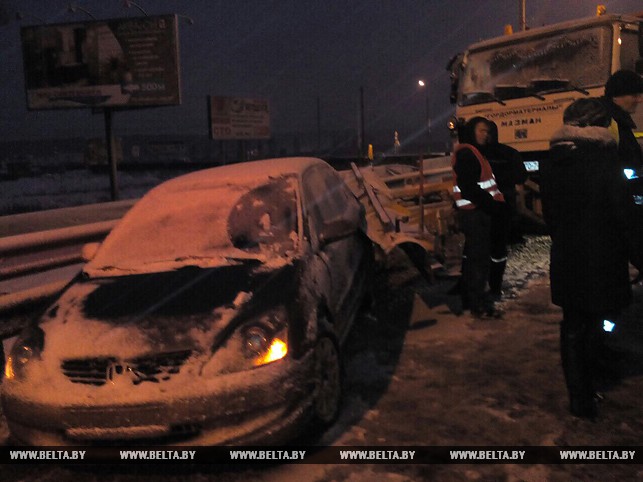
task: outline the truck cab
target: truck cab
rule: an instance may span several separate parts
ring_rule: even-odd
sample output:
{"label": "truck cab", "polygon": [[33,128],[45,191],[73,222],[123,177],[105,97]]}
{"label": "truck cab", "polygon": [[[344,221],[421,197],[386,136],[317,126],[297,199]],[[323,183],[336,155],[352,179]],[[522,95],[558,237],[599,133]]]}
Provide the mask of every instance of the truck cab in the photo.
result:
{"label": "truck cab", "polygon": [[[563,111],[576,99],[586,97],[599,97],[603,95],[605,83],[613,72],[624,68],[643,74],[643,13],[634,15],[605,15],[561,23],[503,36],[473,44],[463,53],[455,57],[449,65],[451,73],[451,101],[456,104],[455,118],[448,123],[452,131],[474,116],[482,116],[497,123],[500,142],[512,146],[521,152],[527,169],[531,174],[525,189],[521,191],[518,205],[523,207],[523,212],[537,220],[541,218],[538,190],[538,176],[539,160],[547,155],[550,137],[563,123]],[[639,108],[633,118],[637,125],[639,142],[643,144],[643,108]]]}

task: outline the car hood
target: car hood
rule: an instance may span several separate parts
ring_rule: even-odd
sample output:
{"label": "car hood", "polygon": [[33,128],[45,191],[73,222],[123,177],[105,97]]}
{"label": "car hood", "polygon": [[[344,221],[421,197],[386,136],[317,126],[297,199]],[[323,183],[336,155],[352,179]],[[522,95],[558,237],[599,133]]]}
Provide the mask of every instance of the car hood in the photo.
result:
{"label": "car hood", "polygon": [[297,264],[291,264],[276,270],[267,271],[248,264],[211,269],[190,267],[170,272],[80,281],[71,285],[54,305],[46,312],[40,325],[45,334],[43,358],[54,362],[77,358],[115,357],[124,358],[186,350],[196,353],[208,354],[240,323],[247,318],[292,299],[296,283]]}

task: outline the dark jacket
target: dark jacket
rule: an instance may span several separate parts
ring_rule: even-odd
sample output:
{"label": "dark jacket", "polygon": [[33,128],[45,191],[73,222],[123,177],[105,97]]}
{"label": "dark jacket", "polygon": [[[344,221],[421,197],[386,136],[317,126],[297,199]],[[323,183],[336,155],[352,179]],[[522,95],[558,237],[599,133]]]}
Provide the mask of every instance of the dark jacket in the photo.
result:
{"label": "dark jacket", "polygon": [[528,174],[523,162],[521,154],[515,149],[505,144],[499,143],[497,125],[493,122],[489,121],[490,132],[488,145],[482,146],[482,153],[488,160],[491,166],[499,188],[501,192],[507,196],[512,197],[515,193],[515,185],[522,184],[528,179]]}
{"label": "dark jacket", "polygon": [[637,170],[643,168],[643,156],[640,145],[634,135],[633,130],[637,127],[629,113],[624,110],[610,99],[604,98],[604,102],[611,116],[617,124],[619,136],[618,149],[619,159],[621,167]]}
{"label": "dark jacket", "polygon": [[[493,214],[495,201],[491,195],[477,184],[480,180],[481,172],[480,163],[474,153],[469,149],[462,149],[457,152],[455,163],[453,168],[456,174],[458,186],[461,191],[462,197],[472,202],[477,208],[489,214]],[[458,131],[458,136],[460,144],[469,144],[481,151],[482,147],[476,143],[474,133],[475,125],[479,122],[488,122],[483,117],[474,117],[464,126]]]}
{"label": "dark jacket", "polygon": [[550,230],[552,242],[550,270],[552,301],[559,306],[598,313],[616,311],[630,303],[631,296],[628,263],[633,235],[629,215],[634,207],[625,187],[625,179],[620,169],[615,139],[606,128],[593,126],[583,127],[565,125],[552,136],[549,158],[541,162],[540,168],[542,201],[545,220]]}

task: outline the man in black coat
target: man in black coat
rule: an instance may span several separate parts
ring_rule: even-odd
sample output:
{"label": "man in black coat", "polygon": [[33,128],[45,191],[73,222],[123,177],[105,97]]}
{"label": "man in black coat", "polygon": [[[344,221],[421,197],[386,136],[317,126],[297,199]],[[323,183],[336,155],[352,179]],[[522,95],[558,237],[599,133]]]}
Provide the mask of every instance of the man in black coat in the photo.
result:
{"label": "man in black coat", "polygon": [[634,135],[633,130],[637,127],[631,116],[636,110],[639,102],[643,101],[643,80],[639,74],[628,70],[620,70],[611,75],[605,86],[605,104],[611,116],[618,125],[618,150],[620,165],[624,169],[640,170],[643,166],[643,155],[639,144]]}
{"label": "man in black coat", "polygon": [[578,99],[564,111],[564,124],[551,138],[549,158],[541,162],[540,171],[544,218],[550,230],[552,240],[550,273],[552,301],[563,308],[563,320],[561,324],[561,358],[570,400],[570,410],[576,416],[594,419],[597,415],[593,375],[596,370],[596,358],[601,346],[601,331],[604,320],[614,320],[631,299],[628,259],[639,261],[641,254],[629,217],[634,204],[628,195],[618,159],[616,139],[609,130],[610,114],[599,99]]}
{"label": "man in black coat", "polygon": [[502,295],[502,284],[507,261],[507,246],[511,241],[522,237],[517,226],[518,222],[516,218],[516,185],[524,183],[528,179],[528,174],[519,151],[505,144],[500,143],[498,139],[498,129],[496,123],[488,120],[489,130],[488,139],[481,147],[481,151],[490,164],[498,186],[504,197],[507,209],[503,211],[498,211],[492,220],[491,234],[492,238],[490,271],[489,280],[489,292],[492,299],[500,300]]}
{"label": "man in black coat", "polygon": [[496,123],[488,120],[489,128],[488,142],[482,146],[482,152],[489,161],[498,185],[505,198],[506,202],[515,207],[516,187],[517,184],[522,184],[528,179],[528,174],[519,151],[505,144],[500,143],[498,137],[498,128]]}

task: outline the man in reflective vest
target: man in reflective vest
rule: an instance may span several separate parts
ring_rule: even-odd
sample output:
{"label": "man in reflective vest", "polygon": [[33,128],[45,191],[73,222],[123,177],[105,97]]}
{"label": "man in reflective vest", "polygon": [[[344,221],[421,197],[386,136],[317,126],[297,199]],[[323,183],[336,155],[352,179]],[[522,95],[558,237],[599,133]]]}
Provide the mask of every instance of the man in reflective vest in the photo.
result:
{"label": "man in reflective vest", "polygon": [[489,131],[488,121],[482,117],[473,117],[459,132],[459,144],[452,155],[452,165],[455,183],[452,194],[459,213],[460,227],[465,237],[462,265],[462,290],[463,306],[471,310],[472,315],[478,318],[496,318],[502,315],[494,306],[493,300],[485,293],[486,284],[488,279],[491,260],[492,221],[495,216],[505,216],[507,206],[495,180],[490,164],[480,151],[480,147],[487,142]]}

